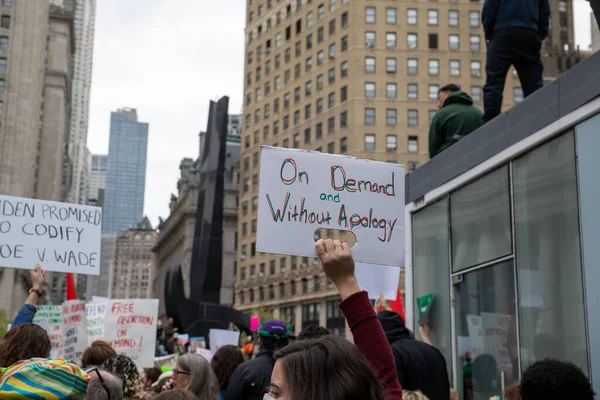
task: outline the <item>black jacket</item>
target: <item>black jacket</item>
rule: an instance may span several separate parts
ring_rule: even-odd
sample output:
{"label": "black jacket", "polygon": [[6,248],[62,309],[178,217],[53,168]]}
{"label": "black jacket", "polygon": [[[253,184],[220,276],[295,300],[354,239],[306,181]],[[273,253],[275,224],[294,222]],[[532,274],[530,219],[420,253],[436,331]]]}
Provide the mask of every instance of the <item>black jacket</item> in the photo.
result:
{"label": "black jacket", "polygon": [[274,366],[274,361],[266,352],[262,352],[254,359],[240,364],[235,370],[232,376],[226,393],[224,399],[227,400],[263,400],[264,395],[267,391],[266,390],[270,385],[272,371]]}
{"label": "black jacket", "polygon": [[527,28],[537,32],[540,40],[545,39],[548,33],[549,27],[550,7],[549,0],[486,0],[483,7],[482,14],[482,21],[486,39],[490,40],[493,36],[494,31],[506,28],[515,27]]}
{"label": "black jacket", "polygon": [[381,323],[394,355],[398,378],[403,389],[415,391],[420,390],[431,400],[448,400],[450,393],[450,386],[444,357],[439,350],[425,343],[412,339],[401,316],[397,313],[390,311],[383,311],[378,314],[378,318]]}

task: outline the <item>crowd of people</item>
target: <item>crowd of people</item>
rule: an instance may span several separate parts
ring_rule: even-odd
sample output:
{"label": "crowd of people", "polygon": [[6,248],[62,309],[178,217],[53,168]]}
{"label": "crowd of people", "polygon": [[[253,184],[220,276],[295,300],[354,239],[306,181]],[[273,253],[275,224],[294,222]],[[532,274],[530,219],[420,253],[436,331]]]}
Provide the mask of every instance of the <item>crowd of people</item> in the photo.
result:
{"label": "crowd of people", "polygon": [[[315,248],[324,271],[337,288],[341,299],[339,306],[352,332],[354,343],[329,333],[324,327],[310,326],[292,339],[290,326],[279,320],[264,321],[257,333],[256,345],[261,351],[246,362],[241,348],[229,345],[218,348],[211,361],[198,354],[184,354],[179,356],[173,369],[152,368],[141,371],[131,359],[116,352],[106,341],[95,341],[84,352],[80,363],[50,357],[51,343],[45,330],[32,322],[39,290],[33,290],[10,330],[0,343],[0,399],[79,399],[102,400],[135,399],[169,400],[184,399],[223,400],[401,400],[439,400],[458,399],[457,393],[450,388],[445,359],[436,348],[427,343],[415,340],[401,316],[393,311],[382,301],[374,308],[366,292],[360,289],[354,271],[354,263],[348,244],[329,239],[317,241]],[[524,371],[521,381],[507,388],[503,399],[546,400],[569,398],[593,400],[594,393],[589,380],[579,368],[568,362],[548,359],[536,362]],[[38,268],[30,274],[34,288],[41,288],[46,275]],[[385,310],[376,312],[380,303]]]}

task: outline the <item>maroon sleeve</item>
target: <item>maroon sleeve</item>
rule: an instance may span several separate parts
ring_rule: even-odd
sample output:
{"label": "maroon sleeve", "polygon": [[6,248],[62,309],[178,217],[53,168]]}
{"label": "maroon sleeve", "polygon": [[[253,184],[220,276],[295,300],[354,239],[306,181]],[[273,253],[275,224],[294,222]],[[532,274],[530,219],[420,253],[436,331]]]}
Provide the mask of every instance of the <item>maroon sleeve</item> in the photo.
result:
{"label": "maroon sleeve", "polygon": [[388,400],[402,400],[402,389],[397,377],[395,363],[391,348],[388,343],[386,336],[365,290],[352,295],[340,303],[339,307],[345,316],[353,335],[354,343],[365,356],[374,368],[386,392]]}

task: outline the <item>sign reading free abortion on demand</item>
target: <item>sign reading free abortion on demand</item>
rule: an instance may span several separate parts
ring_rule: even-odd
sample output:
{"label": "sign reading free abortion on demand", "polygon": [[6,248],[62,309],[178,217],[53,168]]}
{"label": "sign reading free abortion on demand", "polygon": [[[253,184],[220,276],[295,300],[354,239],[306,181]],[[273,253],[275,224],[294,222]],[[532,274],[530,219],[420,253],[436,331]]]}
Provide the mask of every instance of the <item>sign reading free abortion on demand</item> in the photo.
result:
{"label": "sign reading free abortion on demand", "polygon": [[404,169],[402,165],[357,159],[352,157],[326,154],[310,151],[269,147],[263,147],[261,155],[257,239],[257,251],[311,257],[315,257],[314,238],[317,230],[324,229],[351,231],[357,240],[352,252],[355,260],[360,263],[398,266],[403,266],[404,259]]}
{"label": "sign reading free abortion on demand", "polygon": [[12,268],[33,269],[38,263],[43,270],[98,275],[100,266],[102,208],[0,195],[0,266]]}

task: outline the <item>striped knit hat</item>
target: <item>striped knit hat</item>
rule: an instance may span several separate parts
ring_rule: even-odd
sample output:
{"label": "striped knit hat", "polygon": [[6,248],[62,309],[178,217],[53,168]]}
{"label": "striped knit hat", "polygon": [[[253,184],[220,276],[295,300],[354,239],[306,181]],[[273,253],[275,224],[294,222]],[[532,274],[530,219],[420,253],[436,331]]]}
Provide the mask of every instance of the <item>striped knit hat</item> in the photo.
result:
{"label": "striped knit hat", "polygon": [[87,393],[89,375],[76,365],[62,359],[35,359],[20,361],[7,368],[0,368],[0,399],[36,399],[43,400],[47,399],[64,400],[68,399],[85,400]]}

